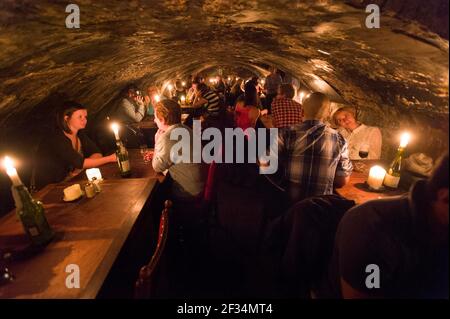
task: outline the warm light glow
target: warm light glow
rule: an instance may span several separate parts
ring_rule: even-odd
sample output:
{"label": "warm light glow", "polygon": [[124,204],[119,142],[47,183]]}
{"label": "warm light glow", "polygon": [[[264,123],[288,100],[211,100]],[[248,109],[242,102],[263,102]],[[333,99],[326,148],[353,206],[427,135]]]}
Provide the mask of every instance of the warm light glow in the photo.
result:
{"label": "warm light glow", "polygon": [[303,100],[305,96],[305,94],[302,90],[299,95],[300,103],[303,103]]}
{"label": "warm light glow", "polygon": [[231,77],[228,77],[228,81],[231,81]]}
{"label": "warm light glow", "polygon": [[112,122],[111,127],[114,133],[116,140],[119,140],[119,125],[117,123],[113,123]]}
{"label": "warm light glow", "polygon": [[265,83],[265,79],[261,79],[261,81],[260,81],[263,86]]}
{"label": "warm light glow", "polygon": [[157,94],[153,96],[155,97],[154,98],[157,103],[159,103],[161,99],[159,95]]}
{"label": "warm light glow", "polygon": [[210,83],[214,83],[214,79],[212,78],[210,78],[209,81]]}
{"label": "warm light glow", "polygon": [[184,104],[186,100],[186,98],[183,94],[180,99],[182,101],[180,102]]}
{"label": "warm light glow", "polygon": [[13,160],[10,157],[6,156],[4,158],[4,166],[8,175],[11,176],[13,174],[17,174],[16,169],[15,169]]}
{"label": "warm light glow", "polygon": [[171,91],[173,90],[173,85],[171,84],[168,85],[168,90]]}
{"label": "warm light glow", "polygon": [[98,180],[102,180],[102,176],[99,168],[91,168],[86,170],[86,175],[89,181],[92,181],[94,177]]}
{"label": "warm light glow", "polygon": [[186,82],[184,80],[182,83],[183,88],[184,87],[186,86]]}
{"label": "warm light glow", "polygon": [[403,148],[405,148],[408,144],[410,140],[411,137],[409,133],[406,132],[402,134],[401,137],[400,147]]}
{"label": "warm light glow", "polygon": [[386,174],[386,170],[380,166],[375,166],[371,167],[367,181],[367,184],[372,188],[376,190],[380,189],[383,184],[384,179]]}
{"label": "warm light glow", "polygon": [[14,166],[14,162],[13,161],[10,157],[6,156],[4,157],[4,161],[3,163],[6,170],[7,175],[9,176],[13,184],[13,186],[18,186],[22,184],[21,180],[20,179]]}

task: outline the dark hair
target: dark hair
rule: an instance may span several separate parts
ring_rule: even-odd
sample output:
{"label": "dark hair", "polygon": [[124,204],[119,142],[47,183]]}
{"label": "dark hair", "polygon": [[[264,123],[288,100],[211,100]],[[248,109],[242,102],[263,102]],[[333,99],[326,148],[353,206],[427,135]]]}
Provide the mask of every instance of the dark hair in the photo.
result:
{"label": "dark hair", "polygon": [[257,100],[257,92],[256,87],[254,82],[250,81],[249,81],[245,84],[244,89],[244,100],[245,106],[254,106],[256,107],[258,103]]}
{"label": "dark hair", "polygon": [[155,106],[155,116],[158,116],[158,118],[163,118],[166,125],[172,125],[181,123],[181,108],[179,104],[175,101],[170,99],[165,99],[158,102]]}
{"label": "dark hair", "polygon": [[286,83],[279,85],[279,89],[283,95],[284,95],[288,98],[291,99],[294,97],[295,93],[295,91],[293,85]]}
{"label": "dark hair", "polygon": [[427,183],[427,188],[430,201],[431,200],[435,200],[438,190],[444,188],[449,188],[449,156],[448,152],[445,154],[436,161],[435,167]]}
{"label": "dark hair", "polygon": [[197,85],[202,83],[202,78],[200,76],[196,76],[192,81],[192,84],[197,84]]}
{"label": "dark hair", "polygon": [[70,118],[75,111],[80,110],[84,110],[88,109],[79,103],[74,101],[67,101],[65,102],[64,102],[61,109],[57,111],[56,119],[58,128],[69,134],[73,133],[72,132],[69,127],[65,118],[67,116]]}
{"label": "dark hair", "polygon": [[203,97],[205,93],[209,90],[208,86],[204,83],[201,83],[197,84],[197,89],[202,95]]}

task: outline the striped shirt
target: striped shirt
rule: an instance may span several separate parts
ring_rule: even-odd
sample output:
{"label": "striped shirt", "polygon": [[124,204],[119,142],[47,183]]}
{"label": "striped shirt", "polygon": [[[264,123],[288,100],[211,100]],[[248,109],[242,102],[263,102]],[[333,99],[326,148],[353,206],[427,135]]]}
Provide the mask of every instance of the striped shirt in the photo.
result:
{"label": "striped shirt", "polygon": [[303,113],[303,109],[301,105],[297,102],[291,99],[287,98],[278,98],[273,100],[271,108],[271,111],[273,118],[274,127],[280,128],[287,127],[297,124],[302,123]]}
{"label": "striped shirt", "polygon": [[220,106],[219,103],[220,98],[219,97],[214,91],[210,90],[208,90],[202,97],[207,100],[207,104],[206,102],[203,107],[209,115],[218,115]]}
{"label": "striped shirt", "polygon": [[337,131],[327,126],[323,122],[316,120],[307,120],[300,124],[279,130],[278,143],[279,170],[287,181],[298,185],[305,197],[311,196],[332,194],[334,181],[335,176],[349,176],[352,171],[352,164],[349,158],[347,142]]}

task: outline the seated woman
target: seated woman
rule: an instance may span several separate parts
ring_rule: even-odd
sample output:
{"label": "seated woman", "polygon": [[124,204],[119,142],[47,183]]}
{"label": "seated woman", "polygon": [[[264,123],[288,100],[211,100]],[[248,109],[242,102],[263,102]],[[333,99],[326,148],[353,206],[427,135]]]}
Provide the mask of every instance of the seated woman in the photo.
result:
{"label": "seated woman", "polygon": [[[181,123],[181,109],[178,103],[172,100],[167,99],[161,101],[155,105],[155,116],[154,120],[158,127],[158,131],[155,136],[155,147],[152,162],[153,169],[159,173],[168,173],[171,177],[173,181],[171,194],[175,202],[192,202],[200,199],[204,189],[205,177],[203,173],[201,164],[193,162],[194,151],[202,151],[193,149],[193,142],[192,140],[193,134],[191,129]],[[189,145],[183,145],[181,152],[187,147],[189,150],[189,160],[186,162],[180,162],[176,163],[172,161],[171,152],[174,148],[174,145],[180,143],[176,140],[171,140],[171,132],[176,129],[181,129],[181,131],[188,134],[189,140],[185,141]]]}
{"label": "seated woman", "polygon": [[87,123],[87,109],[79,103],[70,101],[65,103],[57,115],[57,122],[58,128],[53,132],[45,145],[41,148],[38,156],[40,160],[36,171],[37,187],[39,188],[49,183],[54,183],[62,181],[78,174],[83,169],[97,167],[107,163],[116,162],[116,154],[114,153],[108,156],[103,156],[93,141],[85,134],[84,129]]}
{"label": "seated woman", "polygon": [[147,90],[148,95],[145,96],[146,110],[147,108],[146,114],[150,116],[154,116],[154,105],[160,101],[161,99],[161,95],[159,90],[158,87],[154,86],[149,86]]}
{"label": "seated woman", "polygon": [[253,82],[250,81],[245,84],[245,91],[243,97],[239,99],[236,104],[235,111],[235,118],[236,126],[243,129],[245,131],[247,128],[252,127],[254,128],[257,120],[260,114],[260,112],[257,106],[258,102],[257,90]]}
{"label": "seated woman", "polygon": [[367,126],[357,121],[356,110],[351,107],[342,107],[333,114],[333,120],[342,136],[347,140],[349,147],[349,156],[351,160],[372,159],[379,159],[381,154],[382,138],[380,128],[376,127]]}

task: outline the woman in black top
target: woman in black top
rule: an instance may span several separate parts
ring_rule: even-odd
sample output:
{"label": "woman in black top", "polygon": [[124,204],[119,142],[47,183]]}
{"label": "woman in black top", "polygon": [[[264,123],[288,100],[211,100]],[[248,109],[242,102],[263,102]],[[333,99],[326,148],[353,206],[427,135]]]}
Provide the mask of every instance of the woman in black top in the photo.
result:
{"label": "woman in black top", "polygon": [[87,108],[76,102],[66,102],[62,110],[57,115],[57,120],[58,128],[50,138],[43,142],[47,145],[42,145],[39,157],[41,162],[37,171],[37,186],[40,187],[50,183],[60,182],[81,172],[82,169],[97,167],[110,162],[116,162],[116,154],[112,154],[108,156],[103,156],[95,144],[84,132],[87,122]]}

